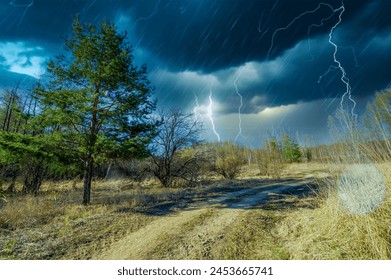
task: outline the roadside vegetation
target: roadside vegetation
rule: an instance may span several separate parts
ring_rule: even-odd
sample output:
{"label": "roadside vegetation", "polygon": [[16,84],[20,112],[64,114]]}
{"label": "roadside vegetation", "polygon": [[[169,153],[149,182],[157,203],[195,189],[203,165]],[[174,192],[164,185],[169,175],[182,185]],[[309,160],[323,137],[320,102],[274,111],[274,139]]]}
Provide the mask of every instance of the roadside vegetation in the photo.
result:
{"label": "roadside vegetation", "polygon": [[[192,258],[215,259],[391,259],[391,89],[377,93],[364,116],[357,118],[342,110],[330,117],[329,128],[334,142],[328,145],[304,145],[300,139],[284,131],[268,136],[256,149],[229,142],[207,143],[200,139],[201,125],[193,116],[179,109],[157,112],[152,88],[148,81],[146,66],[134,66],[132,49],[126,40],[126,34],[119,33],[113,24],[106,22],[98,27],[82,24],[76,17],[73,27],[73,34],[65,43],[69,55],[56,57],[48,63],[49,84],[38,84],[32,91],[22,92],[18,86],[2,91],[0,105],[0,259],[92,259],[124,236],[137,231],[162,217],[242,188],[297,179],[310,178],[318,181],[314,191],[305,195],[280,195],[248,210],[236,210],[232,216],[227,208],[223,213],[209,207],[193,219],[186,222],[177,233],[165,236],[148,256],[152,258],[172,258],[185,255],[177,248],[178,244],[187,244],[186,233],[190,233],[199,238],[196,231],[201,228],[206,231],[214,216],[222,215],[235,225],[224,228],[224,234],[216,233],[215,239],[199,240],[185,250],[192,250]],[[379,194],[380,200],[370,199],[364,203],[356,197],[373,197]],[[362,174],[367,170],[376,170],[363,179]]]}

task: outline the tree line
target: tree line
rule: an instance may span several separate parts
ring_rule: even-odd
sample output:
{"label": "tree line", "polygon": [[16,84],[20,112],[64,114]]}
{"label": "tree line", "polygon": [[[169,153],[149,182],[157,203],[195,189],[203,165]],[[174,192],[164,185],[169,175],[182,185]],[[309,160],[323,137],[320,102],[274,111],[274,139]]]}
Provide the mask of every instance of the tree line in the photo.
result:
{"label": "tree line", "polygon": [[[65,42],[66,55],[59,55],[49,61],[45,81],[36,85],[34,89],[21,93],[18,85],[3,92],[0,109],[0,180],[7,180],[9,193],[15,192],[16,181],[22,179],[22,193],[37,194],[42,183],[46,178],[65,179],[79,177],[83,178],[83,204],[89,204],[91,200],[91,183],[97,167],[121,160],[143,159],[147,163],[144,170],[157,178],[165,188],[184,183],[190,185],[197,181],[201,173],[212,171],[228,179],[233,179],[238,176],[241,166],[252,161],[259,166],[260,174],[278,177],[283,164],[291,162],[311,161],[314,155],[311,149],[300,147],[298,141],[286,133],[268,139],[261,148],[253,151],[228,142],[216,143],[202,143],[199,137],[202,128],[192,116],[179,109],[173,109],[160,113],[156,112],[156,101],[152,97],[153,89],[147,77],[146,65],[138,66],[134,64],[133,50],[127,41],[126,33],[118,31],[113,23],[106,21],[97,27],[91,24],[83,24],[76,16],[72,28],[73,32]],[[375,102],[371,105],[372,119],[383,125],[382,135],[389,135],[390,117],[389,107],[390,91],[377,95]]]}
{"label": "tree line", "polygon": [[151,99],[153,89],[149,83],[145,66],[138,67],[134,65],[132,49],[126,40],[126,33],[119,33],[113,24],[106,21],[97,27],[91,24],[82,24],[77,17],[73,23],[71,37],[64,42],[68,55],[60,55],[49,61],[47,70],[48,82],[37,86],[34,90],[24,97],[18,96],[16,89],[9,91],[5,94],[3,110],[3,127],[0,137],[3,173],[12,176],[11,191],[18,175],[24,175],[23,192],[36,194],[47,172],[68,174],[72,173],[82,175],[84,179],[83,204],[90,204],[91,183],[96,164],[114,158],[141,157],[146,155],[149,142],[155,135],[157,121],[150,117],[155,108],[155,101]]}

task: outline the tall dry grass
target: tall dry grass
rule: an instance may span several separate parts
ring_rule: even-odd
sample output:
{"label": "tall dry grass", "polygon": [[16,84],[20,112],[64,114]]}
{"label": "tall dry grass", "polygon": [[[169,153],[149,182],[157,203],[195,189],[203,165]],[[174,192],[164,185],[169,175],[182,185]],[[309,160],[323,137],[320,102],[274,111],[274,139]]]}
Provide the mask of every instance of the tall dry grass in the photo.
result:
{"label": "tall dry grass", "polygon": [[1,210],[0,221],[0,228],[12,229],[21,228],[28,228],[49,223],[55,217],[64,213],[64,209],[57,207],[55,207],[54,202],[46,199],[30,196],[26,196],[22,197],[16,197],[11,199],[7,199],[7,202]]}
{"label": "tall dry grass", "polygon": [[319,207],[315,209],[302,209],[293,213],[286,218],[277,229],[277,234],[283,241],[291,259],[391,259],[391,253],[391,177],[385,174],[391,174],[391,170],[390,165],[383,165],[381,168],[382,172],[387,178],[387,192],[383,202],[378,208],[367,214],[360,215],[351,213],[342,203],[334,182],[330,182],[330,188],[317,199],[321,200]]}
{"label": "tall dry grass", "polygon": [[289,215],[280,224],[276,229],[276,234],[281,240],[291,259],[391,259],[391,155],[387,148],[390,144],[390,139],[384,134],[384,138],[373,137],[374,133],[364,129],[346,114],[341,113],[338,117],[339,125],[332,128],[337,143],[330,148],[325,157],[325,161],[333,165],[336,172],[334,177],[328,180],[327,187],[318,197],[319,208],[311,209],[301,209]]}

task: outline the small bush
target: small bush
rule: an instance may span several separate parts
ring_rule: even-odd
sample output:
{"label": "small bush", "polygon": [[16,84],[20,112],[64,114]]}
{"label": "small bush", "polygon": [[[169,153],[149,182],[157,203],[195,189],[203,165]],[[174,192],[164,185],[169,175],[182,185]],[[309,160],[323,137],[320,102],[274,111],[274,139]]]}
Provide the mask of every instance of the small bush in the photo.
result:
{"label": "small bush", "polygon": [[282,152],[286,161],[291,163],[294,162],[300,162],[300,161],[302,157],[302,153],[299,144],[293,138],[288,135],[284,133],[282,135]]}
{"label": "small bush", "polygon": [[217,143],[214,148],[215,148],[215,158],[214,171],[221,175],[227,179],[235,179],[239,175],[241,167],[246,163],[246,159],[242,148],[232,143],[228,142],[221,143]]}
{"label": "small bush", "polygon": [[270,176],[274,178],[279,178],[283,167],[283,159],[281,149],[276,139],[273,139],[266,141],[263,148],[256,151],[256,159],[259,170],[260,171],[260,175],[265,176]]}

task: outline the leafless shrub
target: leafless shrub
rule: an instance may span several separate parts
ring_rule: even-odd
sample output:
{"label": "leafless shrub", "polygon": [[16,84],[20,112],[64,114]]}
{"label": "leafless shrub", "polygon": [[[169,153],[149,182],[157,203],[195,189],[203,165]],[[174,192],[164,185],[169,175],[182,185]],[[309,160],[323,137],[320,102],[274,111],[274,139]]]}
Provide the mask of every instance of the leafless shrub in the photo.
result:
{"label": "leafless shrub", "polygon": [[246,163],[246,157],[242,148],[230,142],[223,142],[221,143],[216,143],[214,146],[215,159],[214,166],[214,171],[221,175],[227,179],[235,179],[239,175],[241,167]]}
{"label": "leafless shrub", "polygon": [[283,158],[282,154],[281,149],[276,138],[265,141],[264,147],[256,151],[256,159],[257,163],[260,173],[260,175],[265,176],[270,176],[274,178],[279,178],[283,167]]}
{"label": "leafless shrub", "polygon": [[196,147],[200,142],[199,135],[201,128],[194,118],[192,114],[187,114],[179,109],[171,109],[170,111],[161,114],[161,122],[160,131],[152,143],[151,162],[151,173],[159,180],[163,187],[172,187],[185,184],[192,185],[196,183],[200,173],[200,168],[205,158],[204,152]]}

